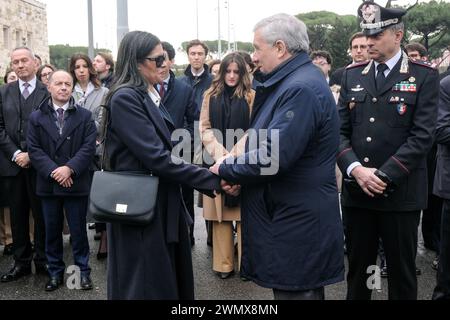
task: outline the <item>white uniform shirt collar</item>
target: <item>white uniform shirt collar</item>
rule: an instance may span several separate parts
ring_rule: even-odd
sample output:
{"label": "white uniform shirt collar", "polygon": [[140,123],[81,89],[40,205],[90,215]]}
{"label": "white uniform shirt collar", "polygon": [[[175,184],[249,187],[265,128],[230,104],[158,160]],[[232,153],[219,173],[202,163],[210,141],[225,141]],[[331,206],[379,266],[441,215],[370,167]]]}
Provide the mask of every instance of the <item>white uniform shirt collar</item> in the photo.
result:
{"label": "white uniform shirt collar", "polygon": [[[384,73],[386,77],[387,77],[390,72],[395,66],[398,63],[402,56],[402,51],[400,48],[399,51],[390,59],[385,62],[388,68]],[[380,63],[379,63],[375,61],[375,77],[377,74],[377,68]]]}

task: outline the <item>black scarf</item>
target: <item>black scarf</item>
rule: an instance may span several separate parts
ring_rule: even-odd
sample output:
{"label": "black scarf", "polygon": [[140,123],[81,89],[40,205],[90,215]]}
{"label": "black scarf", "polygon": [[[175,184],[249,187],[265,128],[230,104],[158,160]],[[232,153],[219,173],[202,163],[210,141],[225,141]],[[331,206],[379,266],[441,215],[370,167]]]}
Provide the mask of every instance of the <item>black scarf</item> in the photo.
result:
{"label": "black scarf", "polygon": [[[226,150],[231,152],[231,149],[238,141],[240,137],[234,137],[234,141],[227,141],[226,129],[241,129],[245,132],[249,129],[250,121],[250,110],[246,97],[240,98],[234,95],[236,89],[225,86],[224,92],[215,97],[211,97],[209,103],[209,114],[212,129],[217,129],[222,135],[225,148],[230,147]],[[225,206],[230,207],[235,207],[239,205],[240,201],[240,197],[234,197],[225,195]]]}

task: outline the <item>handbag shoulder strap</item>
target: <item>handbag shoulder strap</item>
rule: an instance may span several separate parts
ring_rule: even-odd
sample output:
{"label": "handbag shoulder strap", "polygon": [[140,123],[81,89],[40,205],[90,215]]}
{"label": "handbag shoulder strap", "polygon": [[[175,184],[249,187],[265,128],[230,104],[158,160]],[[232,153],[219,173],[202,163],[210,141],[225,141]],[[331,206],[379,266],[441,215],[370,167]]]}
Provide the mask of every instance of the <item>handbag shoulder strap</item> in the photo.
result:
{"label": "handbag shoulder strap", "polygon": [[[100,169],[102,172],[106,168],[107,171],[111,171],[109,156],[107,159],[107,150],[106,143],[107,139],[108,127],[110,123],[110,111],[108,106],[104,104],[100,104],[100,110],[102,122],[100,128],[99,137],[101,138],[100,140],[100,144],[103,145],[101,158],[100,165]],[[108,161],[108,163],[105,162]]]}
{"label": "handbag shoulder strap", "polygon": [[[101,116],[102,122],[100,128],[99,136],[101,139],[99,143],[103,145],[103,149],[101,157],[100,170],[103,171],[113,171],[111,167],[110,157],[107,154],[107,140],[108,128],[110,124],[111,120],[110,111],[111,113],[110,107],[106,104],[100,104],[100,111],[102,114],[102,118]],[[153,172],[149,169],[149,174],[153,177]],[[144,97],[145,102],[146,97]]]}

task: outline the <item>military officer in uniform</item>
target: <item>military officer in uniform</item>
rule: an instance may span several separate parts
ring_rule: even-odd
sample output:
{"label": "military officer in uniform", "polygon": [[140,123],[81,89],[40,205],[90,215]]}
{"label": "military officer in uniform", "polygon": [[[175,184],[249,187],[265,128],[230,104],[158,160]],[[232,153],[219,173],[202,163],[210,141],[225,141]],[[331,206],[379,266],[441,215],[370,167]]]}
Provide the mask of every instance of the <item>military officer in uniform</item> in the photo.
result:
{"label": "military officer in uniform", "polygon": [[380,275],[376,266],[378,239],[383,241],[389,273],[388,278],[389,299],[417,299],[417,283],[415,263],[417,247],[417,231],[421,210],[427,207],[427,167],[426,156],[432,144],[436,124],[438,89],[438,71],[421,62],[410,60],[400,46],[404,33],[404,26],[401,19],[407,11],[400,9],[382,7],[372,1],[366,1],[358,9],[362,30],[368,38],[368,49],[370,61],[349,66],[344,72],[339,107],[341,122],[341,140],[337,159],[339,167],[345,176],[342,197],[342,209],[347,218],[346,242],[349,262],[347,299],[371,299],[371,290],[377,289],[375,278]]}

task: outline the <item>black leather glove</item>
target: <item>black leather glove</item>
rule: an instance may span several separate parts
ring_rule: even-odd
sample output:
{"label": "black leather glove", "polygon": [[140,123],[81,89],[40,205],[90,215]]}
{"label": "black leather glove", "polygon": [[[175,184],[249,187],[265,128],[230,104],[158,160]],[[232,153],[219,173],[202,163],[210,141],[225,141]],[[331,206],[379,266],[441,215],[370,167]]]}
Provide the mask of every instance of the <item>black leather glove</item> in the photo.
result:
{"label": "black leather glove", "polygon": [[384,198],[385,197],[387,197],[395,191],[396,187],[395,183],[390,179],[388,175],[387,175],[383,172],[379,170],[376,170],[374,174],[381,180],[388,185],[383,193]]}

